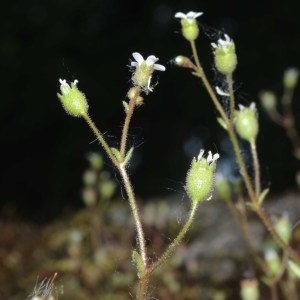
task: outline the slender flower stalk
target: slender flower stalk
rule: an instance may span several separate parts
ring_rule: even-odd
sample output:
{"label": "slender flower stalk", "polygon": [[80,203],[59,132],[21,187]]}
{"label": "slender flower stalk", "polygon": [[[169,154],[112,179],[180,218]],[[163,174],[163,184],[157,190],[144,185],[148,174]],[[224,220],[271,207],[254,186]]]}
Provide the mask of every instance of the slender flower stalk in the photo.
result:
{"label": "slender flower stalk", "polygon": [[152,273],[162,265],[174,252],[177,246],[181,244],[192,223],[196,213],[199,202],[193,202],[189,216],[185,224],[178,235],[177,236],[173,241],[165,252],[151,267],[148,273]]}
{"label": "slender flower stalk", "polygon": [[136,106],[137,101],[140,96],[140,87],[135,87],[137,88],[132,88],[128,94],[130,100],[129,103],[128,108],[126,111],[126,115],[123,127],[121,140],[120,149],[120,153],[123,160],[125,158],[127,141],[129,128],[130,123],[134,110]]}
{"label": "slender flower stalk", "polygon": [[[226,75],[226,79],[228,86],[230,101],[230,112],[229,119],[232,120],[233,120],[234,116],[235,106],[235,99],[233,87],[232,73]],[[232,124],[234,123],[230,122],[232,126],[234,125]]]}
{"label": "slender flower stalk", "polygon": [[251,142],[250,144],[252,159],[253,161],[254,175],[255,191],[256,197],[259,197],[261,192],[260,179],[260,166],[255,142]]}

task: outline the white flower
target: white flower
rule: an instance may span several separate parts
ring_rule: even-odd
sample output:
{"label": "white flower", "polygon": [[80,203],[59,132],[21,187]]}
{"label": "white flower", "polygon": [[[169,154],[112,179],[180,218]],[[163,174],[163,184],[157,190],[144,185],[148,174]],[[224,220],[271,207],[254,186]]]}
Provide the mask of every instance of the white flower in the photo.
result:
{"label": "white flower", "polygon": [[178,12],[175,14],[175,18],[178,18],[188,20],[186,21],[191,22],[195,19],[203,14],[203,12],[195,12],[191,11],[186,14],[182,13],[183,12]]}
{"label": "white flower", "polygon": [[154,70],[163,71],[166,69],[163,65],[157,64],[156,63],[159,59],[153,55],[148,56],[146,60],[145,61],[143,57],[139,52],[135,52],[131,54],[134,57],[135,61],[131,62],[131,67],[135,67],[136,69],[134,72],[132,79],[133,83],[135,86],[139,86],[147,93],[152,90],[151,83],[152,74]]}
{"label": "white flower", "polygon": [[[66,81],[66,79],[62,80],[63,79],[59,79],[59,81],[61,85],[60,84],[60,89],[62,93],[62,94],[66,94],[70,91],[71,87],[70,86]],[[76,86],[78,82],[78,80],[74,80],[73,84]]]}
{"label": "white flower", "polygon": [[218,40],[218,44],[214,43],[211,43],[211,46],[215,49],[219,48],[223,50],[225,52],[227,52],[232,45],[234,45],[234,43],[227,34],[224,34],[225,39],[220,39]]}
{"label": "white flower", "polygon": [[215,88],[218,95],[223,96],[227,96],[227,97],[231,95],[226,91],[222,90],[220,87],[216,86]]}
{"label": "white flower", "polygon": [[133,52],[135,53],[132,53],[133,58],[137,61],[135,62],[131,62],[131,66],[134,67],[140,66],[144,61],[148,66],[152,66],[153,64],[154,70],[165,71],[166,69],[163,65],[157,64],[155,64],[159,59],[153,55],[148,56],[146,60],[144,60],[143,56],[139,53],[137,52]]}
{"label": "white flower", "polygon": [[250,107],[245,107],[244,105],[240,104],[238,104],[240,111],[251,110],[256,112],[256,104],[253,102],[251,102],[249,106]]}
{"label": "white flower", "polygon": [[[209,165],[217,160],[220,156],[218,153],[215,153],[213,156],[210,150],[206,159],[206,160],[208,164]],[[204,160],[203,156],[205,152],[203,149],[201,149],[199,154],[197,158],[197,161],[199,161],[203,158]]]}

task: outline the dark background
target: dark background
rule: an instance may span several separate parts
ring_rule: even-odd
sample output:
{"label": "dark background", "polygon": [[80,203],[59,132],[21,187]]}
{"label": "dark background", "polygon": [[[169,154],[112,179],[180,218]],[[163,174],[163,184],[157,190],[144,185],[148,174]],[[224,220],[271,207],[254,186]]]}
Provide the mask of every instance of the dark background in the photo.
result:
{"label": "dark background", "polygon": [[[203,64],[212,83],[217,86],[222,81],[213,69],[210,43],[221,37],[222,29],[235,40],[239,63],[234,77],[238,102],[248,105],[252,101],[258,102],[257,95],[260,89],[271,89],[281,94],[282,71],[289,66],[299,67],[300,41],[300,21],[297,1],[189,1],[57,0],[35,1],[10,1],[0,12],[0,38],[1,107],[0,111],[1,133],[1,154],[0,201],[2,208],[7,208],[7,204],[15,206],[20,217],[40,221],[47,220],[60,214],[65,207],[81,207],[82,172],[87,166],[86,153],[100,148],[84,121],[66,115],[55,94],[59,91],[58,79],[79,80],[79,87],[88,97],[90,108],[90,114],[101,131],[105,132],[112,145],[117,146],[124,115],[121,104],[130,85],[131,74],[128,67],[132,52],[138,51],[146,57],[153,54],[160,58],[159,62],[167,67],[167,72],[157,72],[153,82],[159,82],[152,93],[145,97],[146,104],[136,112],[132,125],[130,143],[137,146],[131,172],[138,196],[144,199],[154,196],[183,191],[185,174],[192,156],[197,155],[200,147],[221,153],[220,168],[232,177],[237,174],[226,135],[215,121],[217,114],[200,82],[185,70],[175,67],[170,61],[178,54],[191,55],[188,43],[180,36],[180,22],[173,17],[177,11],[203,11],[204,15],[198,19],[202,30],[197,44]],[[260,116],[261,127],[258,145],[262,166],[263,187],[270,186],[275,193],[295,188],[294,176],[300,165],[293,157],[291,146],[282,129],[271,122],[262,110]],[[298,119],[300,104],[295,101],[295,112]],[[108,170],[111,163],[106,159]],[[295,96],[299,99],[299,88]]]}

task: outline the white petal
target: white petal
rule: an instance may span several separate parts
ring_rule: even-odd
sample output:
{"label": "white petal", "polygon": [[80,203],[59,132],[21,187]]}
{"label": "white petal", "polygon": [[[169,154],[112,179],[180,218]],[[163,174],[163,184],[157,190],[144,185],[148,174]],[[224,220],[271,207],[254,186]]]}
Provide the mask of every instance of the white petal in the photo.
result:
{"label": "white petal", "polygon": [[210,150],[208,153],[207,160],[208,164],[211,164],[209,163],[213,161],[213,159],[212,154]]}
{"label": "white petal", "polygon": [[230,38],[227,34],[224,34],[225,38],[225,41],[230,42],[231,39]]}
{"label": "white petal", "polygon": [[195,13],[194,18],[196,18],[204,14],[202,13],[204,12],[197,12],[199,13]]}
{"label": "white petal", "polygon": [[192,11],[190,12],[185,16],[189,19],[194,19],[202,15],[204,13],[200,12],[197,12],[199,13],[195,12]]}
{"label": "white petal", "polygon": [[73,83],[75,86],[76,86],[79,81],[76,79],[75,79]]}
{"label": "white petal", "polygon": [[138,52],[134,52],[133,54],[132,52],[132,55],[138,64],[141,64],[144,60],[143,56],[139,53]]}
{"label": "white petal", "polygon": [[159,59],[153,55],[149,55],[151,56],[148,56],[146,60],[147,64],[149,64],[154,65],[156,61],[160,60]]}
{"label": "white petal", "polygon": [[253,102],[252,102],[249,107],[250,109],[255,111],[256,109],[256,104]]}
{"label": "white petal", "polygon": [[131,62],[130,66],[131,65],[133,67],[139,66],[138,65],[138,63],[136,62]]}
{"label": "white petal", "polygon": [[68,86],[68,83],[67,85],[65,78],[64,80],[60,79],[59,80],[59,84],[60,82],[61,86]]}
{"label": "white petal", "polygon": [[217,88],[215,88],[218,95],[225,96],[230,96],[230,94],[229,93],[222,90],[217,86],[215,87]]}
{"label": "white petal", "polygon": [[216,43],[211,43],[211,45],[213,48],[217,48],[218,47]]}
{"label": "white petal", "polygon": [[159,64],[154,64],[154,69],[160,71],[165,71],[166,69],[163,65]]}
{"label": "white petal", "polygon": [[180,12],[178,12],[175,14],[175,18],[177,18],[186,19],[187,17],[184,13]]}
{"label": "white petal", "polygon": [[202,149],[201,149],[199,154],[197,158],[198,162],[199,161],[201,160],[203,156],[205,151]]}
{"label": "white petal", "polygon": [[221,156],[217,153],[213,155],[213,162],[214,162]]}

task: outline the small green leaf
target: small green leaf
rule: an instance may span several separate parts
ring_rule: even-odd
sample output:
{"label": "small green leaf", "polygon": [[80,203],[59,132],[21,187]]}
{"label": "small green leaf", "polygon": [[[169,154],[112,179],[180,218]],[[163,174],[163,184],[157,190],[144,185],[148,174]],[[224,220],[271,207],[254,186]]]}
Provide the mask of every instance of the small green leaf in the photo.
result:
{"label": "small green leaf", "polygon": [[119,150],[113,147],[110,148],[114,156],[117,158],[118,162],[122,162],[122,158],[121,154]]}
{"label": "small green leaf", "polygon": [[255,212],[257,211],[257,205],[254,204],[250,202],[247,202],[246,204],[247,208]]}
{"label": "small green leaf", "polygon": [[201,73],[197,72],[192,72],[192,76],[193,75],[200,78],[202,77]]}
{"label": "small green leaf", "polygon": [[261,193],[259,197],[258,202],[260,205],[262,204],[269,191],[269,188],[265,189],[261,192]]}
{"label": "small green leaf", "polygon": [[124,164],[127,165],[127,164],[130,160],[131,159],[134,148],[135,147],[131,147],[129,151],[127,152],[124,160]]}
{"label": "small green leaf", "polygon": [[291,260],[288,261],[288,266],[289,268],[295,276],[299,279],[300,279],[300,265]]}
{"label": "small green leaf", "polygon": [[225,120],[220,117],[218,117],[217,120],[219,124],[220,124],[223,129],[227,130],[227,126],[225,121],[223,121]]}
{"label": "small green leaf", "polygon": [[145,266],[141,256],[140,255],[136,250],[133,250],[132,253],[132,260],[135,265],[137,269],[137,276],[140,278],[142,274],[143,274],[145,270]]}

